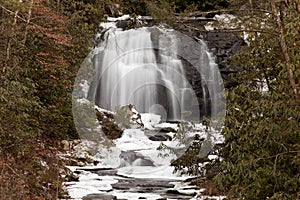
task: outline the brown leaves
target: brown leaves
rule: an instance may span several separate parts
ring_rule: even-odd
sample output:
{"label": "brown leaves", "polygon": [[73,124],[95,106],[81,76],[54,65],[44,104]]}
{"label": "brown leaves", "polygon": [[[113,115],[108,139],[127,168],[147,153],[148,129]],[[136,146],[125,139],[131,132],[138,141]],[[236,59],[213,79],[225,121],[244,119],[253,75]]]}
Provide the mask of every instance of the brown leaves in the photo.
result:
{"label": "brown leaves", "polygon": [[10,156],[6,157],[0,157],[0,172],[1,170],[0,179],[0,190],[1,198],[4,199],[9,199],[13,197],[15,197],[15,199],[23,199],[28,193],[24,191],[26,191],[26,187],[24,178],[22,177],[22,173],[18,169],[14,169],[14,164],[15,166],[16,162],[14,158]]}
{"label": "brown leaves", "polygon": [[[29,149],[17,158],[7,153],[0,152],[0,199],[13,199],[32,200],[53,199],[57,199],[60,191],[59,185],[62,180],[59,176],[59,170],[62,166],[56,155],[58,147],[56,143],[42,139],[38,139],[33,142],[35,142],[35,148],[31,148]],[[49,148],[45,148],[45,144],[50,145],[52,150]]]}
{"label": "brown leaves", "polygon": [[46,32],[44,33],[48,38],[53,39],[54,39],[54,43],[57,44],[65,46],[69,46],[69,47],[73,45],[68,43],[72,38],[71,36],[68,36],[64,34],[54,33],[50,33]]}
{"label": "brown leaves", "polygon": [[[26,50],[30,55],[25,55],[25,59],[32,59],[32,55],[37,55],[36,62],[42,65],[44,69],[49,70],[58,66],[67,66],[67,62],[60,53],[65,51],[65,48],[72,47],[72,37],[67,30],[66,25],[67,17],[54,11],[55,10],[50,9],[45,1],[37,0],[33,0],[29,1],[22,1],[18,7],[14,7],[12,3],[4,6],[0,5],[4,14],[7,19],[2,21],[2,27],[4,27],[5,33],[0,39],[2,42],[5,54],[0,57],[5,57],[5,68],[12,69],[12,66],[6,66],[13,64],[12,60],[24,60],[22,50]],[[15,57],[11,57],[13,51]],[[7,71],[4,68],[3,71]],[[40,51],[42,52],[35,52]]]}

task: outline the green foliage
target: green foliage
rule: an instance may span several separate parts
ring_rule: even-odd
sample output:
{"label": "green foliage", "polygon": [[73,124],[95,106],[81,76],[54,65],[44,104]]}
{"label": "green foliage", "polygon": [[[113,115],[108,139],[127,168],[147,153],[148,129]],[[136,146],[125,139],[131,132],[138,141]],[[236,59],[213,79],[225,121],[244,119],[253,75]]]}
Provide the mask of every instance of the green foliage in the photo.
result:
{"label": "green foliage", "polygon": [[121,4],[124,13],[140,15],[145,16],[149,14],[147,11],[147,6],[146,1],[142,0],[143,1],[137,0],[128,0],[126,1],[122,1]]}
{"label": "green foliage", "polygon": [[1,94],[0,101],[0,128],[0,145],[1,147],[0,152],[9,152],[15,156],[22,155],[22,152],[27,151],[31,147],[28,143],[35,137],[39,134],[39,128],[38,115],[42,110],[39,104],[38,98],[34,97],[35,89],[34,85],[31,81],[27,79],[23,80],[22,79],[23,83],[19,82],[22,80],[5,80],[1,79],[2,83],[0,87]]}
{"label": "green foliage", "polygon": [[182,12],[188,10],[196,11],[197,10],[205,11],[212,10],[220,8],[225,8],[228,6],[228,2],[225,0],[205,0],[201,1],[195,0],[183,0],[185,1],[179,0],[170,0],[170,2],[173,6],[176,12]]}
{"label": "green foliage", "polygon": [[0,123],[1,151],[8,153],[16,154],[21,153],[31,147],[30,142],[35,137],[46,137],[59,139],[66,138],[74,138],[78,137],[77,133],[74,126],[72,114],[71,93],[72,88],[79,66],[88,53],[90,47],[93,47],[95,43],[91,38],[97,29],[99,22],[102,18],[103,9],[93,2],[79,1],[48,1],[38,2],[34,1],[18,2],[7,0],[0,3],[3,8],[0,13],[1,17],[0,22],[1,37],[0,46],[1,81],[0,88],[1,91],[0,100],[1,107],[0,112]]}
{"label": "green foliage", "polygon": [[[113,140],[121,137],[123,132],[123,129],[117,124],[121,124],[119,123],[117,123],[116,119],[118,119],[116,116],[111,113],[102,112],[96,111],[97,118],[101,126],[101,129],[108,139]],[[118,111],[117,112],[118,114]]]}
{"label": "green foliage", "polygon": [[94,141],[96,142],[101,141],[101,136],[99,132],[97,132],[97,127],[99,124],[97,123],[96,116],[97,113],[95,112],[94,105],[86,103],[81,103],[74,101],[73,104],[73,112],[74,120],[78,134],[79,134],[81,139],[89,140]]}
{"label": "green foliage", "polygon": [[[174,171],[183,174],[193,175],[197,177],[204,175],[204,168],[202,164],[205,162],[211,162],[207,157],[213,150],[213,146],[210,140],[210,135],[211,137],[210,131],[208,125],[205,131],[206,131],[206,138],[202,138],[196,133],[193,137],[188,133],[193,132],[194,125],[191,123],[182,121],[178,124],[178,128],[177,132],[173,136],[172,140],[178,142],[178,147],[169,147],[162,142],[158,148],[159,152],[160,150],[159,156],[163,157],[167,157],[171,155],[176,155],[177,158],[171,162],[171,166],[175,167]],[[184,148],[181,147],[184,146]]]}
{"label": "green foliage", "polygon": [[299,107],[295,105],[295,101],[288,96],[284,96],[281,94],[276,94],[268,95],[240,86],[231,92],[228,98],[229,104],[224,132],[226,139],[226,145],[223,150],[223,154],[225,161],[222,168],[227,172],[223,175],[220,175],[217,179],[222,183],[223,187],[230,187],[230,191],[234,194],[240,194],[248,199],[264,199],[269,196],[270,197],[277,192],[282,192],[288,194],[296,194],[299,189],[299,146],[298,142],[300,138],[299,131]]}
{"label": "green foliage", "polygon": [[133,114],[132,107],[133,109],[132,105],[129,105],[125,106],[121,106],[123,107],[118,106],[117,105],[115,109],[116,111],[115,120],[118,125],[124,129],[130,127],[131,118]]}
{"label": "green foliage", "polygon": [[46,140],[69,138],[78,138],[77,131],[75,130],[72,113],[71,91],[79,66],[89,52],[89,48],[94,46],[96,41],[92,41],[92,36],[97,30],[98,24],[102,17],[102,7],[97,5],[95,1],[19,1],[5,0],[0,2],[1,9],[0,14],[0,68],[1,72],[0,81],[0,168],[1,172],[0,179],[0,191],[2,199],[58,199],[61,182],[59,175],[60,167],[55,157],[57,152],[52,147],[55,143],[47,144]]}
{"label": "green foliage", "polygon": [[204,161],[203,158],[199,157],[200,150],[203,143],[203,141],[195,140],[193,140],[189,147],[187,149],[182,156],[175,160],[171,163],[171,166],[174,166],[175,169],[174,172],[179,172],[183,174],[186,174],[199,176],[201,171],[201,169],[200,167],[202,162]]}
{"label": "green foliage", "polygon": [[205,11],[223,8],[227,8],[229,5],[228,1],[224,0],[207,0],[203,1],[191,0],[144,0],[141,1],[137,0],[130,0],[128,1],[121,1],[120,3],[124,13],[153,17],[157,22],[163,22],[169,24],[174,24],[176,20],[175,12],[180,14],[184,12],[199,11],[197,10]]}
{"label": "green foliage", "polygon": [[[252,12],[259,23],[264,22],[264,26],[260,27],[253,23],[252,17],[240,16],[244,23],[250,29],[260,29],[260,33],[255,32],[250,34],[250,44],[238,55],[233,58],[233,62],[238,63],[243,66],[243,71],[235,75],[235,79],[240,85],[227,93],[227,117],[223,131],[227,142],[222,152],[224,159],[222,163],[222,173],[214,178],[231,198],[260,199],[299,199],[300,171],[299,157],[300,153],[300,116],[299,101],[293,94],[287,70],[285,57],[280,44],[280,36],[278,32],[268,31],[277,29],[274,19],[265,14]],[[295,20],[299,14],[291,3],[289,7],[280,7],[285,32],[284,39],[289,48],[288,52],[293,66],[299,65],[300,55],[298,50],[300,46],[298,42],[299,38],[295,31],[299,33],[298,26],[299,22]],[[292,69],[297,85],[300,79],[299,69]],[[269,8],[265,1],[260,4],[256,1],[255,8]]]}
{"label": "green foliage", "polygon": [[[102,1],[97,2],[79,1],[68,1],[18,2],[7,0],[2,4],[0,27],[2,35],[1,40],[0,50],[1,71],[5,72],[1,76],[2,103],[1,108],[5,117],[1,117],[3,124],[2,128],[3,132],[11,131],[14,138],[22,138],[22,134],[29,135],[33,137],[39,134],[46,137],[61,138],[73,138],[77,136],[72,117],[71,91],[77,72],[81,63],[88,53],[90,47],[95,45],[94,41],[91,39],[98,27],[98,23],[102,18],[103,12],[103,8],[98,6]],[[11,118],[9,123],[4,119],[8,116],[15,116],[15,124]],[[24,116],[23,118],[18,121],[18,115]],[[11,122],[15,126],[8,127]],[[6,106],[8,102],[12,107]],[[9,135],[7,132],[2,135]],[[25,23],[27,19],[30,23]]]}

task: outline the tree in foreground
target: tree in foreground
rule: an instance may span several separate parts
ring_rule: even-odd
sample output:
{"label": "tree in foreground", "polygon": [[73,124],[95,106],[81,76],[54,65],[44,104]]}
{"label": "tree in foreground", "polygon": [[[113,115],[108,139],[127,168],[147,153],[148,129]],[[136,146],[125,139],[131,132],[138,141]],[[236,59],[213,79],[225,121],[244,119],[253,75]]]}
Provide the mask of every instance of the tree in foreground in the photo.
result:
{"label": "tree in foreground", "polygon": [[[0,68],[1,72],[0,79],[0,169],[0,199],[35,199],[39,197],[47,199],[57,199],[61,188],[61,179],[59,172],[61,164],[56,155],[58,139],[67,138],[73,138],[77,136],[73,123],[71,108],[71,90],[78,69],[82,61],[88,52],[88,48],[92,46],[91,36],[97,24],[93,18],[102,15],[102,7],[94,6],[85,1],[64,1],[65,5],[59,1],[22,0],[18,1],[5,0],[0,2]],[[71,6],[67,6],[68,2],[77,8],[75,9]],[[98,14],[93,16],[91,12]]]}
{"label": "tree in foreground", "polygon": [[223,154],[222,171],[215,179],[223,190],[227,191],[229,197],[234,198],[257,199],[299,199],[300,195],[300,126],[299,91],[300,69],[300,20],[300,1],[250,1],[247,8],[237,14],[236,22],[240,22],[243,29],[254,30],[248,33],[248,45],[239,54],[234,57],[232,62],[241,65],[243,70],[234,77],[240,85],[227,93],[227,115],[225,127],[223,131],[226,139],[222,154]]}

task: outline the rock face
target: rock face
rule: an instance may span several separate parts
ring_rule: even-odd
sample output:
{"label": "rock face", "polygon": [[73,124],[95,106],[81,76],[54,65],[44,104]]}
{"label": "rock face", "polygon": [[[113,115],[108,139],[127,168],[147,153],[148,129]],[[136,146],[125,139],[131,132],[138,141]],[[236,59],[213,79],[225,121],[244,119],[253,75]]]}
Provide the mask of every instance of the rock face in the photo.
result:
{"label": "rock face", "polygon": [[221,33],[211,32],[201,32],[200,34],[207,43],[208,46],[211,51],[216,57],[216,62],[219,66],[220,70],[225,86],[225,87],[229,88],[234,86],[237,84],[233,82],[232,82],[229,77],[228,75],[231,73],[236,73],[236,72],[241,70],[240,66],[235,66],[234,69],[230,69],[228,64],[226,63],[229,61],[230,57],[236,54],[241,48],[243,46],[246,44],[245,41],[236,34],[232,33],[220,32]]}
{"label": "rock face", "polygon": [[[215,61],[218,65],[223,79],[225,88],[229,88],[237,85],[229,78],[228,74],[232,73],[236,73],[242,69],[238,66],[234,66],[231,70],[227,61],[240,50],[242,46],[246,44],[244,40],[236,33],[230,33],[222,30],[216,31],[206,31],[205,26],[209,22],[214,21],[213,16],[210,16],[213,18],[203,18],[197,21],[187,21],[182,24],[178,24],[175,29],[191,37],[195,38],[199,38],[203,39],[206,43],[209,49],[215,57]],[[188,28],[193,26],[195,29]]]}
{"label": "rock face", "polygon": [[[229,64],[226,63],[230,58],[240,50],[242,46],[246,44],[244,40],[236,33],[229,33],[221,30],[217,32],[211,31],[212,32],[206,31],[204,26],[209,22],[214,21],[214,18],[201,18],[197,20],[187,20],[182,23],[179,23],[174,26],[176,30],[193,38],[200,38],[207,42],[208,47],[215,57],[215,61],[218,65],[224,82],[224,87],[229,88],[234,86],[237,84],[230,80],[228,74],[237,72],[241,70],[240,66],[236,66],[232,69],[229,68]],[[187,79],[193,81],[193,83],[202,81],[194,77],[199,77],[199,74],[192,68],[187,65]],[[152,18],[147,17],[143,17],[142,21],[145,26],[151,26],[156,25]],[[121,20],[117,22],[117,26],[125,30],[128,29],[127,24],[127,20]],[[195,27],[195,29],[188,28],[190,27],[188,26]],[[199,90],[198,92],[200,96],[202,92]]]}

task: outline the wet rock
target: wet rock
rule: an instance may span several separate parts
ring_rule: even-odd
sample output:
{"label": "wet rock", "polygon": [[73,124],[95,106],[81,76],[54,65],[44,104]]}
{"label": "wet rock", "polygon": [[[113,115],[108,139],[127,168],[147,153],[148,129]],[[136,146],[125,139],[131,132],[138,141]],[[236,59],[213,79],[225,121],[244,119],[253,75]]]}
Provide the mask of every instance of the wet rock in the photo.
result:
{"label": "wet rock", "polygon": [[121,163],[120,167],[127,166],[154,166],[153,161],[147,158],[146,158],[139,154],[133,151],[124,151],[120,153]]}
{"label": "wet rock", "polygon": [[138,112],[134,107],[134,106],[130,104],[125,106],[115,108],[117,109],[115,113],[98,108],[96,108],[96,115],[102,130],[104,134],[108,139],[113,140],[120,138],[122,136],[124,129],[136,129],[143,128],[144,126],[141,119],[141,115]]}
{"label": "wet rock", "polygon": [[103,169],[101,170],[96,170],[98,171],[94,172],[100,176],[116,176],[117,172],[117,170],[115,169]]}
{"label": "wet rock", "polygon": [[168,136],[166,135],[153,135],[155,136],[150,136],[149,139],[153,141],[165,141],[169,140]]}
{"label": "wet rock", "polygon": [[116,197],[112,195],[100,194],[91,194],[85,197],[83,197],[83,200],[117,200],[117,199]]}
{"label": "wet rock", "polygon": [[167,132],[160,132],[160,130],[145,130],[145,134],[150,140],[155,141],[171,141],[172,139],[173,138],[169,135],[165,133]]}
{"label": "wet rock", "polygon": [[165,189],[169,189],[174,187],[174,185],[169,183],[169,181],[155,180],[154,178],[153,180],[149,179],[137,179],[127,178],[125,179],[119,180],[119,182],[115,184],[112,184],[112,187],[117,190],[129,190],[129,189],[133,192],[145,193],[148,192],[157,192],[161,191]]}
{"label": "wet rock", "polygon": [[167,132],[165,133],[172,132],[177,132],[174,128],[170,127],[162,127],[160,130],[160,132]]}
{"label": "wet rock", "polygon": [[76,175],[72,173],[70,174],[68,174],[64,177],[66,182],[79,181],[79,177]]}

